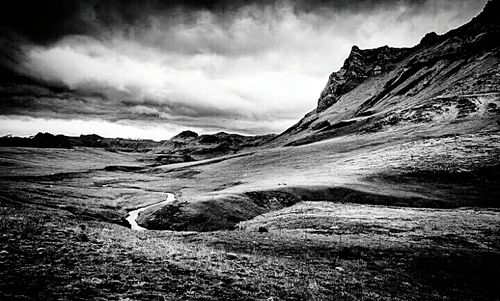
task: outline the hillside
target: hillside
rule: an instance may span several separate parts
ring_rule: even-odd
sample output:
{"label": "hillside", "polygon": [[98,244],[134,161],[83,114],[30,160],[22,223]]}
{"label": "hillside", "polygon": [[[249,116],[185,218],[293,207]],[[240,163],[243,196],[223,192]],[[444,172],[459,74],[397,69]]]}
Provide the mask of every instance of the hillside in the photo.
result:
{"label": "hillside", "polygon": [[396,49],[385,47],[363,51],[355,46],[340,71],[332,73],[316,107],[295,125],[257,149],[242,152],[237,158],[228,157],[202,163],[165,166],[149,172],[155,174],[164,174],[166,187],[182,184],[177,203],[145,212],[139,216],[139,223],[147,228],[204,231],[232,228],[241,221],[306,200],[318,200],[406,206],[450,208],[464,206],[498,207],[500,143],[499,126],[500,114],[500,28],[498,19],[499,1],[493,1],[488,4],[482,13],[467,24],[443,35],[427,34],[417,46],[406,49]]}
{"label": "hillside", "polygon": [[433,136],[472,133],[499,129],[498,116],[500,109],[500,76],[498,72],[500,68],[500,27],[498,2],[490,2],[481,14],[465,25],[442,35],[430,32],[415,47],[399,49],[386,46],[374,49],[362,50],[354,45],[349,56],[340,70],[331,74],[326,85],[319,98],[317,108],[305,115],[303,119],[280,135],[274,140],[273,145],[300,145],[334,137],[392,131],[411,131],[412,135]]}

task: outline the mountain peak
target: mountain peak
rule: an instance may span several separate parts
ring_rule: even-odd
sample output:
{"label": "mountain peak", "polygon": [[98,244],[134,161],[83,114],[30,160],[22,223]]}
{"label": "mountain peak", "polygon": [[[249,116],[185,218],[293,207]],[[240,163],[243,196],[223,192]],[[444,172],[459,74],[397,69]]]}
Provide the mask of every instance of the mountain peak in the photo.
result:
{"label": "mountain peak", "polygon": [[327,83],[319,98],[316,112],[320,112],[325,110],[339,100],[341,96],[352,90],[368,78],[382,73],[392,69],[394,63],[400,59],[407,49],[403,48],[392,48],[386,45],[378,48],[362,50],[354,44],[348,57],[340,70],[331,74]]}
{"label": "mountain peak", "polygon": [[[326,85],[319,98],[316,113],[320,113],[339,101],[340,97],[354,89],[369,78],[394,69],[396,63],[402,60],[412,50],[408,48],[392,48],[387,46],[371,49],[361,49],[356,45],[352,45],[350,53],[340,70],[331,74]],[[441,56],[451,56],[470,51],[485,49],[488,47],[496,47],[498,43],[497,37],[500,31],[498,27],[500,23],[500,0],[490,0],[486,5],[481,13],[466,25],[451,31],[443,35],[439,35],[434,32],[430,32],[424,36],[419,44],[412,49],[421,49],[430,47],[432,54],[426,52],[416,61],[428,60],[431,58],[436,59]],[[450,38],[455,40],[455,45],[453,42],[447,43],[448,47],[437,51],[432,50],[433,44]],[[460,46],[455,46],[458,42]]]}
{"label": "mountain peak", "polygon": [[198,138],[198,134],[195,132],[188,130],[184,131],[183,131],[172,138],[171,140],[181,140],[190,139],[194,139]]}
{"label": "mountain peak", "polygon": [[[425,35],[419,44],[411,48],[392,48],[387,46],[371,49],[361,49],[355,45],[351,47],[351,51],[340,70],[331,74],[325,87],[321,93],[315,110],[307,114],[296,124],[285,131],[274,140],[285,145],[299,145],[348,134],[373,132],[405,126],[434,122],[441,126],[447,122],[461,123],[466,116],[478,124],[497,129],[498,122],[489,120],[498,114],[499,68],[500,34],[500,0],[491,0],[486,5],[482,12],[468,23],[441,35],[431,32]],[[471,132],[476,128],[470,127]]]}
{"label": "mountain peak", "polygon": [[428,45],[433,43],[439,39],[439,35],[435,32],[429,32],[422,38],[419,44],[420,45]]}

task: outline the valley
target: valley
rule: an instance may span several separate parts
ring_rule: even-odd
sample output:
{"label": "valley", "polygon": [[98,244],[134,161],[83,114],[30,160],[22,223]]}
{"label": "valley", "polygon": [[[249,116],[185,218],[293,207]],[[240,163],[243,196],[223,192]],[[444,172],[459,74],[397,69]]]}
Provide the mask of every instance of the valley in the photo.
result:
{"label": "valley", "polygon": [[222,132],[201,135],[189,130],[163,141],[105,138],[95,135],[68,136],[43,133],[27,138],[0,137],[0,299],[5,300],[444,300],[498,300],[500,272],[500,26],[498,19],[500,1],[492,0],[471,22],[442,35],[430,32],[415,47],[362,49],[354,45],[340,70],[331,74],[315,108],[290,128],[277,135],[247,136]]}
{"label": "valley", "polygon": [[[39,296],[66,298],[77,295],[83,300],[98,298],[160,300],[251,300],[273,298],[287,300],[324,299],[357,300],[371,298],[378,300],[411,300],[416,296],[439,300],[444,297],[488,300],[496,296],[494,281],[498,278],[500,214],[498,207],[498,162],[500,138],[495,132],[478,135],[451,136],[403,141],[389,135],[383,144],[378,138],[364,136],[327,140],[303,146],[269,149],[201,161],[162,165],[149,165],[137,159],[141,154],[121,153],[80,148],[67,150],[2,148],[1,163],[6,168],[2,180],[2,240],[0,260],[4,282],[0,286],[4,298],[17,299]],[[132,230],[126,218],[130,211],[152,205],[137,214],[138,227],[167,230]],[[153,205],[165,200],[173,192],[177,200],[162,207]],[[41,276],[51,285],[46,286],[38,282]],[[21,277],[26,290],[16,286]]]}

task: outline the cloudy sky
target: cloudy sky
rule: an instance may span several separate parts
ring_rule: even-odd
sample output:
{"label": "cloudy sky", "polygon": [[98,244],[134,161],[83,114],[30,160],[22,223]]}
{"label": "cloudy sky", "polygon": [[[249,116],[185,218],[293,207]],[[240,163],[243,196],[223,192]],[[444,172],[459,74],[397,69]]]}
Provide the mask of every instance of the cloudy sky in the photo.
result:
{"label": "cloudy sky", "polygon": [[0,134],[31,135],[41,131],[71,135],[94,133],[109,137],[166,139],[187,128],[202,133],[223,131],[251,134],[276,133],[286,129],[315,107],[319,95],[330,73],[339,69],[354,44],[364,49],[382,46],[407,47],[415,45],[428,31],[442,33],[465,23],[480,12],[487,0],[375,0],[249,1],[245,0],[197,1],[154,0],[136,1],[60,0],[38,1],[16,0],[7,7],[2,1],[0,9]]}

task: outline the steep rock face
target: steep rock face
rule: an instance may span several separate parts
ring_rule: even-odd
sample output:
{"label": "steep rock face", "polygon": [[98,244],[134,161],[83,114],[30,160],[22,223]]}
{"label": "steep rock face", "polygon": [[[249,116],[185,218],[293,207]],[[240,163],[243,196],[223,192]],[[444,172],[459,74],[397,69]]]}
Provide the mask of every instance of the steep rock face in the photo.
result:
{"label": "steep rock face", "polygon": [[493,0],[488,3],[483,12],[468,23],[443,35],[428,33],[417,46],[405,49],[398,49],[386,47],[364,50],[354,47],[341,69],[331,75],[325,88],[321,94],[317,108],[307,114],[296,124],[275,138],[269,145],[299,145],[340,136],[373,133],[385,133],[405,130],[413,135],[433,136],[490,130],[499,130],[500,86],[500,22],[498,16],[500,12],[500,0]]}
{"label": "steep rock face", "polygon": [[408,49],[391,48],[387,46],[374,49],[362,50],[353,45],[350,55],[345,61],[342,68],[338,71],[331,74],[325,87],[321,93],[316,110],[316,112],[322,112],[340,99],[340,97],[355,88],[369,77],[383,73],[393,69],[395,63],[401,59],[408,51]]}

